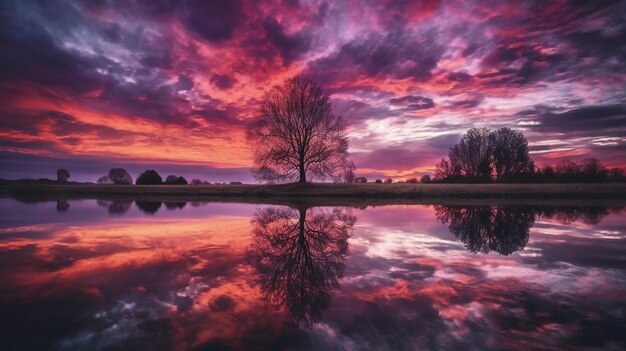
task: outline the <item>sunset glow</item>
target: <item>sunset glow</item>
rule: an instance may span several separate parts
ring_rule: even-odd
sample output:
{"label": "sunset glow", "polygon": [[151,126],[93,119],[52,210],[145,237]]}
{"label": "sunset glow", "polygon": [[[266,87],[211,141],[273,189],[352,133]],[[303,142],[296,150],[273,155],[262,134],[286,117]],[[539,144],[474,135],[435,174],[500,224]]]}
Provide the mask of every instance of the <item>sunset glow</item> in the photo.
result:
{"label": "sunset glow", "polygon": [[357,176],[406,178],[432,173],[437,162],[469,127],[519,128],[528,139],[531,154],[537,165],[550,164],[566,157],[576,160],[593,157],[610,166],[626,166],[624,155],[626,148],[626,27],[624,2],[518,1],[491,2],[477,1],[261,1],[91,1],[65,1],[45,2],[9,1],[0,6],[0,140],[1,178],[53,177],[56,169],[63,166],[72,172],[72,181],[94,181],[113,167],[123,166],[135,177],[146,168],[214,181],[251,181],[252,151],[245,137],[246,124],[257,115],[260,101],[271,87],[297,75],[309,76],[330,94],[334,114],[342,115],[347,125],[350,156],[357,168]]}

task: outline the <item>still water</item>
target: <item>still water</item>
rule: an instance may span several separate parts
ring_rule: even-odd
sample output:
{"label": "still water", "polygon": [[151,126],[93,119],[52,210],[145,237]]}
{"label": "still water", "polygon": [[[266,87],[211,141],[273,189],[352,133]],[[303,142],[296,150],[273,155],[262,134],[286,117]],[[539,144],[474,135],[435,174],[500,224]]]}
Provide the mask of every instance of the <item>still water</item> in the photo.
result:
{"label": "still water", "polygon": [[203,203],[120,202],[84,200],[27,204],[0,198],[0,350],[255,350],[259,349],[380,350],[589,349],[626,350],[626,212],[620,207],[444,206],[403,205],[364,208],[336,207],[297,208],[245,204]]}

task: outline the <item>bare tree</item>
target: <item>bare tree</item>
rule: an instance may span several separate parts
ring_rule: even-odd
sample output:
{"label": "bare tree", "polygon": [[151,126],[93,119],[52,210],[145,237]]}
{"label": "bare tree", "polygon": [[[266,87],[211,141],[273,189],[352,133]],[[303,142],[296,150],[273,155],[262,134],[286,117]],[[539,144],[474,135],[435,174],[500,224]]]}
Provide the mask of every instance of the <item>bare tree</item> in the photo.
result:
{"label": "bare tree", "polygon": [[505,127],[491,132],[489,136],[492,147],[492,159],[497,179],[518,177],[530,173],[534,168],[534,164],[529,155],[528,142],[522,133]]}
{"label": "bare tree", "polygon": [[65,183],[70,178],[70,174],[68,170],[64,169],[58,169],[57,172],[57,181]]}
{"label": "bare tree", "polygon": [[448,160],[442,158],[440,162],[436,164],[435,176],[435,180],[440,181],[444,181],[449,180],[454,177],[458,175],[458,170],[455,170],[452,165]]}
{"label": "bare tree", "polygon": [[465,177],[476,180],[479,179],[487,179],[491,176],[492,168],[491,159],[492,151],[492,147],[489,136],[489,131],[485,128],[471,128],[467,132],[455,146],[450,149],[449,156],[453,168],[458,168]]}
{"label": "bare tree", "polygon": [[255,166],[253,172],[258,181],[292,181],[297,179],[299,183],[306,183],[307,179],[317,178],[321,179],[330,178],[338,182],[349,168],[348,155],[348,143],[342,118],[332,113],[328,95],[324,94],[319,86],[310,80],[297,77],[288,80],[283,86],[273,88],[266,96],[260,107],[260,116],[250,127],[247,134],[248,140],[254,144],[254,158]]}

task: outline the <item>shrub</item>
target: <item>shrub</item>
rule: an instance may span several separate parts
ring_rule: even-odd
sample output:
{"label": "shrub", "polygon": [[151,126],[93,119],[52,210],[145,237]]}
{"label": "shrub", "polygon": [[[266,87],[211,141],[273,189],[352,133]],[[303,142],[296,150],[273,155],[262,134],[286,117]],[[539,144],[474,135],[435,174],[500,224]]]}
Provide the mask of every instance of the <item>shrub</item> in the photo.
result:
{"label": "shrub", "polygon": [[406,180],[406,183],[414,184],[418,183],[418,180],[415,178],[410,178]]}
{"label": "shrub", "polygon": [[384,182],[380,179],[376,179],[375,182],[376,183],[381,184]]}
{"label": "shrub", "polygon": [[367,178],[363,177],[358,177],[356,178],[355,178],[354,182],[357,183],[367,183]]}
{"label": "shrub", "polygon": [[163,183],[161,176],[154,170],[147,170],[140,174],[136,181],[136,184],[141,185],[159,185]]}
{"label": "shrub", "polygon": [[426,174],[427,175],[423,175],[420,179],[420,182],[423,183],[431,183],[431,179],[430,175]]}
{"label": "shrub", "polygon": [[390,184],[394,181],[390,178],[386,178],[384,181],[385,184]]}

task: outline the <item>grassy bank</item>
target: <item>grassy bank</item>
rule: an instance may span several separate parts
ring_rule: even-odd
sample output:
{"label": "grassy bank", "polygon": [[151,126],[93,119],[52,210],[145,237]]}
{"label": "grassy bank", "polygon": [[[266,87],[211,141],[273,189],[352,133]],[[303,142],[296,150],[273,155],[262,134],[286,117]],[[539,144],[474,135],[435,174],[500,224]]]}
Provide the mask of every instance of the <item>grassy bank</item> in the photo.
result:
{"label": "grassy bank", "polygon": [[367,199],[371,202],[397,203],[434,202],[438,199],[497,200],[565,200],[609,200],[626,203],[626,183],[582,184],[373,184],[325,184],[241,185],[165,185],[153,186],[143,185],[45,184],[4,181],[0,186],[0,190],[12,197],[24,199],[84,198],[88,199],[109,198],[147,198],[216,201],[223,199],[233,201],[273,203],[273,199],[287,199],[291,201],[314,199],[331,199],[331,202],[342,202],[341,199]]}

